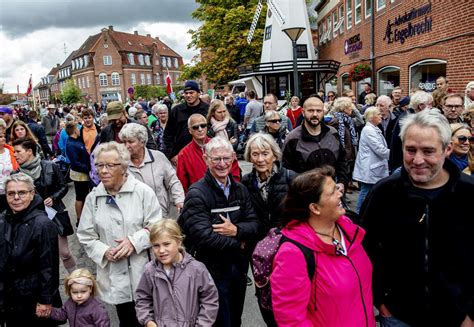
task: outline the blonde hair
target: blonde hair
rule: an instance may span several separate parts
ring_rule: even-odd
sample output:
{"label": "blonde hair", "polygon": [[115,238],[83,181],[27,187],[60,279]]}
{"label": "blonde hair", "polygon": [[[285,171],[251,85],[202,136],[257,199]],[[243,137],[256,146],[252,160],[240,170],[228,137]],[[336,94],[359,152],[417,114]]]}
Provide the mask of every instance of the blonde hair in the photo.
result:
{"label": "blonde hair", "polygon": [[223,101],[222,101],[218,99],[215,99],[211,101],[206,119],[208,123],[210,123],[212,118],[217,110],[222,107],[223,108],[226,110],[226,118],[228,118],[233,121],[231,118],[226,106]]}
{"label": "blonde hair", "polygon": [[91,280],[92,281],[91,292],[91,296],[95,296],[97,292],[97,286],[96,281],[93,275],[88,269],[81,268],[73,271],[70,275],[66,277],[64,281],[65,288],[65,292],[70,298],[71,296],[71,289],[72,283],[71,285],[70,281],[77,278],[86,278]]}
{"label": "blonde hair", "polygon": [[174,219],[161,219],[160,221],[152,225],[150,229],[150,233],[149,238],[151,243],[152,242],[159,238],[159,237],[165,233],[170,237],[175,240],[179,243],[181,243],[180,249],[184,249],[182,243],[185,237],[182,232],[180,227]]}

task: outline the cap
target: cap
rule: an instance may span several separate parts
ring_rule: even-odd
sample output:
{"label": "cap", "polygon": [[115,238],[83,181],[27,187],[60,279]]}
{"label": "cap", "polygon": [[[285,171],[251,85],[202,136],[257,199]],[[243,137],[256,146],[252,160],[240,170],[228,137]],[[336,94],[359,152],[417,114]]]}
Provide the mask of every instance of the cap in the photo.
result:
{"label": "cap", "polygon": [[403,97],[400,101],[399,104],[400,108],[401,107],[408,105],[410,102],[410,97],[408,96]]}
{"label": "cap", "polygon": [[4,106],[0,106],[0,113],[4,113],[7,114],[12,115],[13,112],[11,108]]}
{"label": "cap", "polygon": [[124,108],[123,104],[119,101],[113,101],[107,104],[106,111],[108,119],[108,120],[112,120],[119,119],[121,116],[124,110]]}
{"label": "cap", "polygon": [[200,92],[200,90],[199,86],[197,82],[193,80],[187,80],[184,86],[184,91],[192,90],[198,92]]}

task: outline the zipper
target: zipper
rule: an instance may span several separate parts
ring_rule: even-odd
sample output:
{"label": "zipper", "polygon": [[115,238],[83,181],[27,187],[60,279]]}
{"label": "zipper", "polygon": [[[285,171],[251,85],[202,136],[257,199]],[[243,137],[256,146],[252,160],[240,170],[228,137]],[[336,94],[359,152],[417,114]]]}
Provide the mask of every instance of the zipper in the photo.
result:
{"label": "zipper", "polygon": [[[424,253],[424,266],[425,274],[428,276],[430,270],[429,267],[429,254],[430,248],[429,239],[430,219],[429,208],[428,204],[426,204],[424,212],[419,222],[422,223],[424,222],[425,238],[424,246],[425,244]],[[426,294],[429,298],[430,290],[429,283],[429,279],[427,278],[426,277],[425,290]]]}
{"label": "zipper", "polygon": [[361,282],[360,276],[357,269],[354,264],[350,257],[346,255],[342,255],[349,261],[353,268],[356,274],[358,281],[359,285],[359,289],[362,303],[364,311],[365,318],[367,327],[369,326],[368,321],[368,317],[367,310],[363,295],[362,283]]}
{"label": "zipper", "polygon": [[73,325],[74,327],[77,326],[76,322],[77,312],[79,309],[79,307],[77,303],[75,303],[76,309],[74,315],[74,323]]}

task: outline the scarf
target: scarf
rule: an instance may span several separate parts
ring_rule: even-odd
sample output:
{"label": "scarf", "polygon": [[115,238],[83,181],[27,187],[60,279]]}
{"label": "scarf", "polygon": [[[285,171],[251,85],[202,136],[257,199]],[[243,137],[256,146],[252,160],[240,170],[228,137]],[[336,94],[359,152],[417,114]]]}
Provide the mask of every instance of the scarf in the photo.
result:
{"label": "scarf", "polygon": [[459,157],[453,153],[452,153],[449,158],[462,172],[468,165],[468,156],[467,154],[460,157]]}
{"label": "scarf", "polygon": [[216,136],[221,136],[228,140],[229,138],[227,133],[226,128],[229,122],[229,118],[228,117],[226,118],[222,121],[218,121],[213,117],[211,117],[211,122],[213,131],[214,131]]}
{"label": "scarf", "polygon": [[351,137],[352,144],[355,148],[356,147],[358,143],[357,136],[352,118],[347,115],[347,114],[340,112],[334,112],[334,116],[337,118],[338,122],[338,132],[341,143],[344,148],[345,146],[345,126],[347,125],[349,129]]}
{"label": "scarf", "polygon": [[269,182],[274,174],[278,172],[278,167],[274,164],[271,172],[265,181],[261,180],[257,171],[255,171],[257,186],[264,201],[267,202],[270,185]]}
{"label": "scarf", "polygon": [[33,180],[37,180],[40,176],[42,171],[40,163],[41,163],[41,159],[39,155],[36,155],[34,159],[21,165],[19,170],[33,178]]}

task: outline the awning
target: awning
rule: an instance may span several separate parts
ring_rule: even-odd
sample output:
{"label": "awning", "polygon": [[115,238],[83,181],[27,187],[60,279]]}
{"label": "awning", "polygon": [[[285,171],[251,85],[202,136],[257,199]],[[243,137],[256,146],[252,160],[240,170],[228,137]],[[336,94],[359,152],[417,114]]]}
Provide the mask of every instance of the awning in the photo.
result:
{"label": "awning", "polygon": [[243,84],[247,81],[251,80],[254,77],[246,77],[244,78],[243,78],[236,80],[228,82],[228,84],[232,85],[239,84]]}

